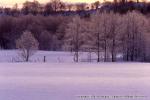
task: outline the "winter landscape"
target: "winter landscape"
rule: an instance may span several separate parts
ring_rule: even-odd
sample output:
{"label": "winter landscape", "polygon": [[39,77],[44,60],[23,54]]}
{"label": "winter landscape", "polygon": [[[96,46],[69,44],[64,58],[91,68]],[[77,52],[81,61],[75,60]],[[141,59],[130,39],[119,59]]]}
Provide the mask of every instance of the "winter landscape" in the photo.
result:
{"label": "winter landscape", "polygon": [[108,0],[110,1],[102,0],[94,1],[72,0],[68,1],[60,0],[47,0],[43,1],[39,0],[28,1],[24,0],[16,1],[18,0],[8,1],[0,0],[0,100],[150,100],[150,24],[150,2],[142,0],[131,1],[125,0]]}
{"label": "winter landscape", "polygon": [[[0,65],[0,100],[150,100],[149,94],[150,90],[150,67],[149,69],[150,64],[134,63],[103,63],[99,64],[79,63],[81,64],[75,63],[48,63],[44,64],[38,63],[14,63],[8,64],[4,63]],[[112,96],[121,96],[116,98]],[[106,95],[108,97],[102,97]]]}

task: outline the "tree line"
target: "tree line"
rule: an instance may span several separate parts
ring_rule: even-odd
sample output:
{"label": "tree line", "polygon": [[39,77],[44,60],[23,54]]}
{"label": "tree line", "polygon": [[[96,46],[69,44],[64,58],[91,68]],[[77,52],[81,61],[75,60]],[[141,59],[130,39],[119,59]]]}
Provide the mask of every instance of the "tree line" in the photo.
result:
{"label": "tree line", "polygon": [[[76,60],[74,61],[78,62],[79,54],[79,52],[83,50],[88,50],[86,51],[92,50],[92,52],[96,52],[97,56],[97,62],[99,62],[103,60],[105,62],[110,61],[114,62],[117,61],[117,55],[120,54],[122,55],[124,61],[147,61],[149,58],[149,19],[144,16],[140,13],[136,12],[129,12],[126,14],[122,15],[115,13],[111,12],[107,13],[106,12],[102,13],[97,12],[96,14],[92,15],[91,15],[90,19],[82,19],[78,16],[74,17],[71,23],[68,24],[68,28],[66,29],[65,42],[68,47],[69,48],[75,52],[75,56]],[[103,53],[102,58],[104,59],[101,59],[101,53]]]}
{"label": "tree line", "polygon": [[20,9],[18,4],[15,4],[12,8],[8,7],[1,7],[0,9],[0,13],[3,13],[7,15],[17,16],[22,14],[23,15],[33,14],[34,15],[40,14],[46,16],[51,14],[55,14],[60,12],[75,11],[83,11],[93,9],[99,8],[97,7],[101,4],[100,3],[99,1],[95,2],[90,5],[86,3],[68,3],[64,2],[61,0],[51,0],[47,3],[45,4],[41,4],[36,0],[32,1],[28,1],[24,2],[21,8]]}
{"label": "tree line", "polygon": [[40,15],[36,16],[31,15],[28,15],[24,16],[15,17],[9,16],[0,16],[0,45],[2,49],[14,49],[16,48],[15,44],[15,40],[17,40],[23,33],[23,32],[27,30],[30,31],[39,42],[39,49],[42,50],[60,50],[61,47],[63,43],[62,40],[65,34],[64,35],[65,27],[70,20],[71,20],[71,16],[49,16],[45,17]]}
{"label": "tree line", "polygon": [[61,0],[51,0],[45,4],[42,4],[40,3],[36,0],[32,1],[34,2],[28,1],[24,2],[21,8],[20,5],[16,4],[12,7],[0,7],[0,14],[5,15],[18,16],[31,14],[34,15],[41,15],[46,16],[59,14],[64,15],[68,15],[81,14],[86,15],[87,13],[91,13],[97,11],[97,10],[106,11],[112,11],[122,13],[126,13],[129,11],[137,10],[143,13],[144,14],[149,14],[150,10],[150,3],[146,1],[142,0],[142,1],[137,0],[135,3],[135,1],[123,0],[113,0],[113,2],[109,2],[104,0],[104,1],[102,4],[99,0],[90,4],[84,3],[68,3],[64,2]]}
{"label": "tree line", "polygon": [[[77,15],[71,16],[62,16],[58,15],[52,16],[46,16],[36,15],[38,16],[29,15],[16,17],[8,16],[0,16],[0,45],[2,49],[14,49],[18,48],[19,49],[27,47],[32,49],[32,44],[36,46],[35,48],[39,50],[60,51],[70,51],[74,53],[74,59],[77,63],[79,61],[80,53],[78,52],[94,52],[97,56],[97,62],[103,61],[105,62],[110,61],[114,62],[118,61],[118,56],[122,56],[121,57],[123,61],[149,61],[150,59],[149,34],[150,30],[150,19],[146,16],[140,13],[135,11],[126,13],[127,14],[122,14],[111,12],[99,12],[99,11],[94,14],[91,14],[90,17],[82,17]],[[29,33],[32,35],[24,36],[25,32]],[[25,43],[19,43],[16,41],[21,41],[25,41]],[[21,37],[27,37],[27,39],[23,40]],[[36,43],[32,43],[33,38]],[[32,36],[32,38],[28,38]]]}

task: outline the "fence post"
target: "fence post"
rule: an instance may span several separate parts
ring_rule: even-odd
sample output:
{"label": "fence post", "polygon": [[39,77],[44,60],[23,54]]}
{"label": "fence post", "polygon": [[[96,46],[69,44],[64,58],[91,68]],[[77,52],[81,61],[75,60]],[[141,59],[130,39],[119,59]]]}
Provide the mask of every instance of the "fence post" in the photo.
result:
{"label": "fence post", "polygon": [[44,62],[46,62],[46,56],[44,56]]}

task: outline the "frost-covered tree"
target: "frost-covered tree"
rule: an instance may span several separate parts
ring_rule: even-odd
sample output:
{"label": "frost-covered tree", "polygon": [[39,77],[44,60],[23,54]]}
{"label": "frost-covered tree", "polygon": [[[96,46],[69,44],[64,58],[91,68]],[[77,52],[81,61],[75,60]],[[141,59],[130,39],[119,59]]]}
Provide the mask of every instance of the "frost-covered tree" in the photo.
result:
{"label": "frost-covered tree", "polygon": [[71,51],[75,52],[74,57],[74,61],[77,62],[79,61],[79,51],[83,45],[84,43],[84,39],[83,41],[84,36],[83,25],[84,27],[83,23],[83,19],[82,21],[79,16],[75,16],[72,20],[73,21],[69,23],[66,30],[65,39],[65,46],[67,49],[71,49]]}
{"label": "frost-covered tree", "polygon": [[97,62],[100,62],[100,55],[101,57],[100,53],[103,52],[102,50],[104,49],[104,61],[106,61],[107,55],[107,43],[108,31],[108,27],[107,29],[108,23],[107,25],[108,21],[108,17],[106,13],[101,13],[97,12],[96,14],[91,17],[92,31],[91,38],[93,39],[89,39],[93,41],[92,42],[93,48],[95,48],[98,56],[97,57]]}
{"label": "frost-covered tree", "polygon": [[97,12],[96,14],[91,17],[91,22],[92,28],[91,26],[92,31],[92,35],[90,32],[93,47],[95,48],[98,56],[97,61],[98,62],[100,62],[100,58],[103,51],[104,55],[104,62],[105,62],[110,58],[110,54],[111,54],[111,58],[113,59],[110,59],[114,62],[116,58],[116,50],[118,45],[119,35],[120,30],[119,23],[120,22],[119,19],[120,16],[119,15],[112,12],[106,13],[107,12],[101,13]]}
{"label": "frost-covered tree", "polygon": [[28,62],[30,57],[35,53],[38,48],[39,44],[38,42],[34,37],[31,32],[27,31],[25,31],[22,35],[16,42],[16,47],[20,50],[19,55],[24,61]]}
{"label": "frost-covered tree", "polygon": [[121,23],[120,19],[120,15],[118,14],[112,13],[112,12],[108,14],[109,18],[108,21],[109,19],[109,24],[108,22],[109,28],[108,26],[109,30],[108,28],[109,32],[109,41],[110,39],[109,46],[109,50],[111,54],[111,61],[114,62],[116,61],[116,55],[119,44],[120,41],[119,41],[121,29],[120,23]]}
{"label": "frost-covered tree", "polygon": [[[104,41],[105,43],[105,61],[106,59],[106,41],[107,42],[105,38],[106,36],[103,35],[107,35],[107,33],[108,33],[106,28],[107,20],[107,16],[106,16],[103,14],[101,14],[97,12],[96,14],[91,17],[91,21],[92,27],[91,26],[92,30],[92,34],[90,35],[92,35],[90,40],[92,40],[92,44],[94,47],[92,48],[95,48],[97,53],[97,62],[100,62],[100,54],[102,51],[102,41]],[[102,39],[103,36],[103,40]]]}
{"label": "frost-covered tree", "polygon": [[146,38],[147,30],[148,26],[146,16],[145,18],[142,14],[135,12],[131,12],[127,13],[127,14],[123,16],[122,21],[123,21],[122,24],[122,33],[124,33],[120,36],[122,36],[122,42],[124,58],[127,61],[131,61],[144,60],[146,54],[144,53],[146,53],[145,48],[146,50],[146,43],[147,39]]}

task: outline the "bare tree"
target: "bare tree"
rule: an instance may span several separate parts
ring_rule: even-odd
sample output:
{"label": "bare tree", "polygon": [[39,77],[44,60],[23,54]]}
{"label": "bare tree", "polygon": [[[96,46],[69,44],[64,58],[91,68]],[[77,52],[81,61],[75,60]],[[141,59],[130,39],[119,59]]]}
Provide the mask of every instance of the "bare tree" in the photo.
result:
{"label": "bare tree", "polygon": [[51,5],[54,11],[57,12],[59,10],[60,10],[62,3],[60,0],[51,0]]}
{"label": "bare tree", "polygon": [[84,3],[79,3],[77,4],[76,5],[76,10],[78,11],[82,11],[86,9],[86,5],[88,4]]}
{"label": "bare tree", "polygon": [[51,2],[50,2],[46,4],[44,8],[44,12],[47,16],[48,15],[53,12],[53,8],[52,7]]}
{"label": "bare tree", "polygon": [[118,51],[116,51],[118,47],[119,43],[119,39],[121,30],[120,23],[121,23],[120,20],[120,15],[118,14],[112,13],[112,12],[108,14],[109,18],[109,26],[110,24],[109,31],[109,35],[110,41],[109,45],[110,43],[109,47],[111,54],[111,61],[114,62],[116,61],[116,52]]}
{"label": "bare tree", "polygon": [[103,51],[104,55],[104,61],[105,63],[108,59],[108,56],[110,59],[110,53],[111,55],[111,60],[114,62],[116,58],[116,51],[118,46],[119,36],[120,29],[119,24],[120,20],[119,22],[119,15],[112,12],[106,13],[107,12],[101,13],[97,12],[96,14],[91,17],[92,31],[92,35],[90,32],[90,36],[94,39],[91,39],[93,43],[92,45],[93,45],[96,50],[98,56],[97,61],[98,62],[100,62],[100,59],[101,55],[100,55]]}
{"label": "bare tree", "polygon": [[36,1],[31,2],[27,1],[24,3],[23,2],[22,12],[25,14],[30,14],[28,13],[37,14],[39,11],[40,6],[41,6],[39,2],[35,0]]}
{"label": "bare tree", "polygon": [[98,9],[100,5],[100,1],[97,1],[92,4],[94,5],[96,9]]}
{"label": "bare tree", "polygon": [[107,13],[101,13],[97,12],[96,14],[91,17],[92,28],[93,32],[91,33],[93,33],[91,37],[94,39],[90,39],[93,41],[93,45],[96,50],[98,56],[97,61],[98,62],[100,62],[100,53],[103,52],[104,49],[104,61],[107,61],[108,43],[109,41],[108,42],[109,34],[109,17]]}
{"label": "bare tree", "polygon": [[16,47],[20,50],[22,51],[20,52],[19,53],[20,56],[24,61],[28,62],[30,57],[35,53],[38,48],[39,43],[38,42],[31,33],[32,32],[25,31],[22,35],[16,42]]}
{"label": "bare tree", "polygon": [[83,44],[83,37],[84,37],[83,33],[84,33],[82,29],[83,29],[82,26],[83,28],[82,21],[79,16],[75,16],[73,19],[73,21],[68,24],[68,28],[66,30],[65,40],[65,44],[67,48],[71,49],[71,51],[75,52],[74,57],[74,61],[77,62],[79,61],[79,51],[81,48]]}
{"label": "bare tree", "polygon": [[142,15],[136,12],[129,12],[129,14],[128,12],[126,16],[125,14],[122,20],[123,21],[122,24],[122,42],[123,46],[124,56],[127,61],[134,61],[141,60],[143,59],[145,55],[146,41],[146,35],[145,35],[147,32],[147,22],[146,18]]}
{"label": "bare tree", "polygon": [[67,9],[70,11],[72,10],[74,5],[70,3],[71,4],[66,4]]}

